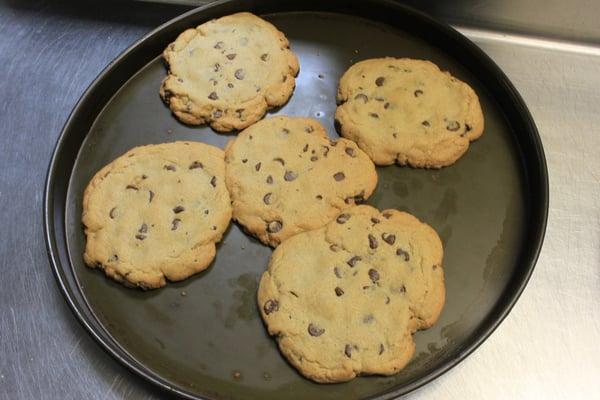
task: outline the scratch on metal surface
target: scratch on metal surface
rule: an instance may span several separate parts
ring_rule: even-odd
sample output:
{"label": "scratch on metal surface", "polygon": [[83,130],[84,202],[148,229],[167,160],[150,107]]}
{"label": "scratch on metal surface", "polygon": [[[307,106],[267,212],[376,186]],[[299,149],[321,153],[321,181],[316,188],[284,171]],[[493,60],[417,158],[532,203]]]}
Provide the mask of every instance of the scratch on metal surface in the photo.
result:
{"label": "scratch on metal surface", "polygon": [[103,400],[107,400],[120,379],[121,379],[120,375],[116,375],[112,382],[110,386],[105,393],[103,397]]}
{"label": "scratch on metal surface", "polygon": [[585,54],[586,55],[600,56],[600,47],[573,42],[558,40],[553,40],[545,38],[492,31],[470,28],[459,26],[453,26],[461,33],[473,40],[482,40],[521,45],[524,46],[571,53]]}
{"label": "scratch on metal surface", "polygon": [[83,337],[79,337],[76,342],[73,346],[73,347],[69,354],[69,357],[72,357],[73,353],[77,350],[81,342],[82,338]]}

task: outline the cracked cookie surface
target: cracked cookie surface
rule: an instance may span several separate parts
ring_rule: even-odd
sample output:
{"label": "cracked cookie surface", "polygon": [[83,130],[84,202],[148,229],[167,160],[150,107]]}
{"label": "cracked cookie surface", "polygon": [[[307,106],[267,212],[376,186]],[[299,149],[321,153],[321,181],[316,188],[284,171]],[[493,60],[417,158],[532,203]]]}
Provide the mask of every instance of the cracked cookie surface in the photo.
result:
{"label": "cracked cookie surface", "polygon": [[354,142],[344,139],[335,141],[328,138],[325,128],[313,119],[281,116],[265,119],[241,132],[236,139],[229,141],[225,149],[226,181],[233,203],[233,216],[246,230],[264,243],[274,247],[287,238],[299,232],[317,228],[327,223],[340,211],[366,199],[371,195],[377,184],[377,175],[373,164],[366,154],[359,149]]}
{"label": "cracked cookie surface", "polygon": [[84,193],[82,218],[87,241],[83,259],[89,267],[102,269],[107,276],[126,285],[148,289],[164,286],[167,280],[176,281],[184,279],[207,268],[215,256],[215,244],[219,242],[231,219],[231,208],[229,195],[224,182],[224,154],[222,150],[206,144],[194,142],[174,142],[133,148],[97,172],[88,185]]}
{"label": "cracked cookie surface", "polygon": [[470,142],[480,137],[483,133],[484,121],[478,97],[471,87],[446,72],[441,71],[436,65],[428,61],[403,58],[382,58],[362,61],[351,66],[342,77],[338,86],[336,118],[342,135],[356,142],[371,158],[378,165],[389,165],[395,163],[414,167],[437,168],[451,165],[467,151]]}
{"label": "cracked cookie surface", "polygon": [[260,280],[257,299],[261,314],[270,335],[275,337],[282,353],[304,376],[317,382],[326,383],[348,381],[359,375],[390,375],[398,372],[409,362],[414,352],[413,332],[431,327],[437,320],[442,310],[445,298],[444,276],[442,264],[443,252],[441,241],[433,229],[410,214],[393,210],[379,211],[371,206],[361,205],[343,211],[324,227],[293,236],[276,248],[271,257],[268,269]]}
{"label": "cracked cookie surface", "polygon": [[193,29],[189,29],[180,34],[178,38],[165,49],[163,56],[168,65],[168,74],[161,85],[160,94],[176,117],[183,122],[192,125],[209,124],[213,129],[223,132],[242,129],[249,126],[262,118],[268,109],[283,105],[290,97],[294,89],[299,66],[297,58],[289,48],[289,43],[285,36],[270,23],[250,13],[244,12],[209,21]]}

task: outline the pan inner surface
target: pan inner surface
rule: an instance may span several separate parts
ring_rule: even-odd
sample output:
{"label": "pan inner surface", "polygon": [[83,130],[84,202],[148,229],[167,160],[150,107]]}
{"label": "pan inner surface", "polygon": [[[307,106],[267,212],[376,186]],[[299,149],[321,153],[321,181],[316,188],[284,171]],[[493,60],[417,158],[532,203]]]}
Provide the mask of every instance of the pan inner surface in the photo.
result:
{"label": "pan inner surface", "polygon": [[218,134],[205,127],[189,127],[179,124],[159,98],[158,89],[166,69],[158,56],[128,81],[99,115],[80,151],[69,186],[66,214],[67,238],[72,265],[92,309],[108,331],[134,358],[175,385],[201,396],[221,399],[355,399],[384,392],[417,379],[456,355],[500,300],[517,267],[516,262],[522,247],[525,218],[525,192],[519,154],[508,123],[493,100],[473,75],[468,74],[459,61],[447,56],[444,51],[395,28],[359,18],[334,14],[284,13],[267,16],[290,40],[292,49],[299,57],[301,67],[296,89],[288,104],[268,115],[281,114],[314,117],[327,128],[331,137],[337,137],[333,123],[337,82],[344,71],[353,63],[367,58],[389,56],[429,59],[471,85],[479,94],[486,122],[484,134],[455,165],[439,170],[420,170],[395,166],[378,168],[379,184],[374,196],[367,202],[381,209],[392,208],[408,211],[435,228],[444,242],[447,297],[442,317],[432,329],[414,334],[417,347],[414,359],[403,371],[392,377],[362,377],[345,384],[319,385],[304,379],[285,361],[267,334],[260,318],[255,299],[258,280],[267,265],[271,250],[242,233],[238,225],[232,224],[218,250],[216,259],[208,270],[182,282],[168,284],[165,288],[146,292],[124,288],[85,266],[82,259],[85,241],[81,223],[81,201],[85,186],[98,169],[134,146],[176,140],[196,140],[222,147],[233,135]]}

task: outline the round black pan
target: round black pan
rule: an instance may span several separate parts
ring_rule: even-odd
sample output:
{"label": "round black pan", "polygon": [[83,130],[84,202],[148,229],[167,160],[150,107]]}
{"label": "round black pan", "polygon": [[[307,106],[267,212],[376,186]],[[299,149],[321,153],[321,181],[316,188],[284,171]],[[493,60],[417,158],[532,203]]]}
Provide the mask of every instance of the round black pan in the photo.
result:
{"label": "round black pan", "polygon": [[[139,41],[108,66],[85,93],[64,127],[49,168],[45,197],[45,228],[49,254],[59,286],[76,316],[94,338],[119,361],[158,386],[185,397],[200,399],[390,399],[408,392],[446,372],[479,346],[506,316],[528,282],[542,243],[548,208],[548,179],[543,151],[537,131],[525,104],[501,70],[477,47],[453,29],[411,9],[388,1],[346,0],[257,1],[231,0],[196,9],[162,26]],[[254,300],[259,277],[266,267],[271,250],[244,235],[236,224],[231,225],[210,269],[190,279],[148,292],[124,288],[83,265],[82,255],[85,241],[81,221],[82,193],[88,181],[98,169],[133,146],[179,140],[195,140],[221,146],[233,135],[220,135],[205,127],[187,127],[177,122],[158,97],[158,87],[166,71],[159,54],[182,31],[213,18],[244,10],[262,15],[286,34],[302,65],[296,90],[288,104],[272,113],[316,117],[336,136],[333,121],[337,81],[348,67],[361,59],[389,56],[429,59],[469,84],[479,93],[486,121],[485,133],[455,165],[439,170],[420,170],[395,166],[378,168],[380,184],[369,203],[381,208],[395,208],[408,211],[435,227],[444,241],[447,302],[440,320],[433,328],[416,334],[417,353],[406,369],[392,377],[362,377],[345,384],[319,385],[302,378],[282,357],[264,329]]]}

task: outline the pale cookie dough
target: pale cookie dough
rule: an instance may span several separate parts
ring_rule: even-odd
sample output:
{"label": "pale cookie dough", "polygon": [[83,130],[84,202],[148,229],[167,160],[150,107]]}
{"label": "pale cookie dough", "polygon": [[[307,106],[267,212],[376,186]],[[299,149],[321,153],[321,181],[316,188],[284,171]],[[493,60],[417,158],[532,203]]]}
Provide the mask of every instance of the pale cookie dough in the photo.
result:
{"label": "pale cookie dough", "polygon": [[208,124],[214,129],[221,132],[243,129],[261,119],[268,109],[280,106],[287,102],[294,89],[299,66],[297,58],[290,49],[287,38],[270,23],[250,13],[243,12],[212,20],[180,34],[176,41],[170,44],[162,54],[170,69],[160,88],[160,95],[178,119],[187,124],[195,125]]}
{"label": "pale cookie dough", "polygon": [[225,151],[226,169],[226,181],[233,203],[233,216],[246,230],[264,243],[274,247],[287,238],[299,232],[317,228],[329,222],[339,211],[365,200],[373,193],[377,183],[375,167],[367,155],[358,148],[354,142],[344,139],[335,141],[328,138],[326,130],[316,120],[283,116],[265,119],[245,130],[227,144]]}
{"label": "pale cookie dough", "polygon": [[442,244],[436,232],[428,225],[409,214],[393,210],[379,211],[373,207],[362,205],[345,210],[326,226],[291,237],[275,249],[266,272],[262,276],[258,291],[258,305],[269,334],[275,337],[284,356],[306,377],[320,383],[346,382],[360,375],[389,375],[397,373],[410,361],[415,349],[412,335],[415,331],[431,327],[440,315],[445,299]]}
{"label": "pale cookie dough", "polygon": [[484,119],[477,95],[467,84],[442,71],[434,64],[428,61],[408,59],[380,58],[359,62],[346,71],[340,80],[337,97],[338,105],[335,117],[342,135],[356,142],[371,158],[378,165],[389,165],[395,163],[414,167],[437,168],[451,165],[467,151],[469,143],[483,135]]}
{"label": "pale cookie dough", "polygon": [[174,142],[133,148],[97,172],[88,185],[84,194],[82,219],[87,240],[84,256],[87,266],[102,269],[107,276],[126,285],[146,289],[156,288],[166,285],[166,280],[179,281],[207,268],[215,256],[215,244],[219,242],[230,221],[232,212],[229,195],[224,182],[224,154],[222,150],[212,146],[195,142]]}

